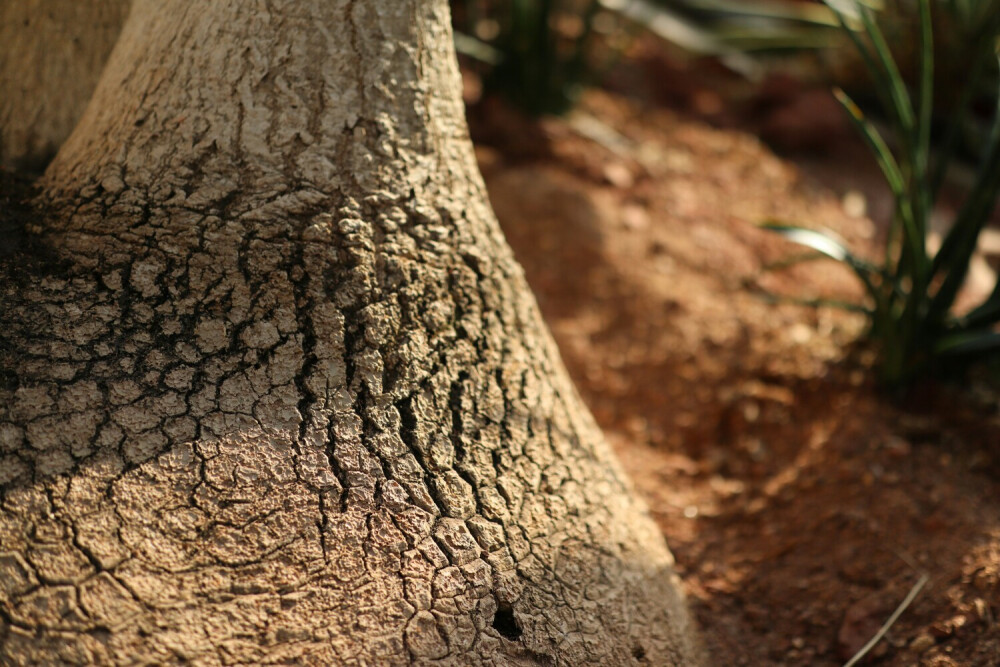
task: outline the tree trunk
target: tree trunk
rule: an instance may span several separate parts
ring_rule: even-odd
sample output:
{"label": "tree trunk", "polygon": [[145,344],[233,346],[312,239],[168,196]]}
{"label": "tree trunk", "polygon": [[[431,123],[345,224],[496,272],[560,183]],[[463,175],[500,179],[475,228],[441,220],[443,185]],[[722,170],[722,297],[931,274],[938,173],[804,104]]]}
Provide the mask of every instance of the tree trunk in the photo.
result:
{"label": "tree trunk", "polygon": [[126,17],[131,0],[1,0],[0,5],[0,144],[0,166],[33,169],[43,166],[72,131],[86,106]]}
{"label": "tree trunk", "polygon": [[0,643],[8,663],[394,664],[696,664],[699,656],[668,552],[575,392],[488,205],[465,128],[445,0],[209,2],[137,0],[83,119],[42,178],[41,214],[29,228],[54,256],[3,279],[0,309]]}

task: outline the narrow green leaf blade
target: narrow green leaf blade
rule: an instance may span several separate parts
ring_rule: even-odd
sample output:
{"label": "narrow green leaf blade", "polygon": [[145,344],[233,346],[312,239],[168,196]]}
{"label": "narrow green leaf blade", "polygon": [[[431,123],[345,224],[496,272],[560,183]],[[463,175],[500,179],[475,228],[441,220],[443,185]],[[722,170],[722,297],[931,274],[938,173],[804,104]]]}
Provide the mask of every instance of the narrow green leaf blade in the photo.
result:
{"label": "narrow green leaf blade", "polygon": [[889,87],[890,99],[892,103],[892,109],[901,126],[904,134],[908,135],[912,133],[915,125],[915,116],[910,98],[904,81],[896,64],[883,34],[875,21],[871,10],[865,7],[859,11],[862,24],[873,46]]}
{"label": "narrow green leaf blade", "polygon": [[903,225],[903,240],[905,252],[909,254],[907,261],[899,263],[899,268],[910,267],[915,275],[924,275],[928,262],[924,237],[915,220],[906,183],[899,165],[888,146],[857,105],[842,89],[834,88],[835,97],[848,113],[850,118],[875,155],[878,164],[895,196],[899,217]]}
{"label": "narrow green leaf blade", "polygon": [[[878,64],[875,57],[857,34],[855,27],[858,22],[858,13],[863,10],[859,2],[852,2],[846,6],[832,0],[823,0],[824,4],[831,10],[838,22],[844,34],[848,36],[864,63],[875,84],[875,91],[883,106],[887,109],[891,107],[891,103],[885,92],[890,86],[886,74]],[[845,14],[850,9],[850,15]]]}
{"label": "narrow green leaf blade", "polygon": [[970,331],[965,331],[947,336],[942,338],[935,347],[934,351],[936,355],[951,356],[975,353],[980,354],[987,352],[1000,350],[1000,333],[987,329],[981,329]]}
{"label": "narrow green leaf blade", "polygon": [[917,125],[918,137],[915,161],[920,174],[921,185],[923,185],[928,169],[930,142],[930,133],[932,121],[933,91],[933,39],[930,0],[919,0],[920,26],[920,34],[919,47],[920,51],[918,112]]}
{"label": "narrow green leaf blade", "polygon": [[885,141],[864,115],[860,108],[842,89],[836,88],[832,91],[835,97],[848,113],[851,120],[875,154],[878,163],[894,195],[900,197],[905,193],[905,183],[899,165]]}

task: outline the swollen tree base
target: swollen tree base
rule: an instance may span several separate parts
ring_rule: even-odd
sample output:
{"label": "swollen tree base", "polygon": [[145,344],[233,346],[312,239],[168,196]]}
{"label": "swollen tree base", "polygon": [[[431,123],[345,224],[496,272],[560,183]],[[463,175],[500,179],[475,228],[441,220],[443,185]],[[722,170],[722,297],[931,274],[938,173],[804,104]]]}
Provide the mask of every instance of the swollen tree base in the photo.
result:
{"label": "swollen tree base", "polygon": [[0,641],[13,663],[240,663],[508,665],[526,664],[698,664],[697,645],[662,536],[645,514],[571,384],[489,208],[467,139],[444,1],[213,3],[194,12],[185,2],[137,1],[83,120],[45,174],[36,235],[60,261],[60,270],[2,286],[0,342]]}

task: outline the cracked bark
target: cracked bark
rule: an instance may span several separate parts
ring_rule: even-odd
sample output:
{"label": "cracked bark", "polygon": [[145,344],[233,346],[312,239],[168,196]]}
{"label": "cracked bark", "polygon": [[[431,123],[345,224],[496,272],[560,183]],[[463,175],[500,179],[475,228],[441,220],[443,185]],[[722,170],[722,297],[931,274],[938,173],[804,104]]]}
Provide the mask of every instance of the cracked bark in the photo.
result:
{"label": "cracked bark", "polygon": [[3,279],[0,319],[0,643],[13,664],[134,662],[503,665],[532,664],[697,664],[698,652],[668,552],[576,394],[488,206],[467,138],[445,0],[212,2],[197,6],[174,0],[138,0],[84,116],[43,177],[37,217],[29,228],[58,262],[33,266],[30,280]]}

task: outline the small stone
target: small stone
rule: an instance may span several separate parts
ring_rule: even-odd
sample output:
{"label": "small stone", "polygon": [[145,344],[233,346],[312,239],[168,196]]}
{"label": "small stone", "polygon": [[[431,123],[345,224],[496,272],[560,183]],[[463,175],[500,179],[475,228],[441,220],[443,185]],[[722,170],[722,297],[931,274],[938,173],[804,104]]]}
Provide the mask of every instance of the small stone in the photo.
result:
{"label": "small stone", "polygon": [[636,204],[628,204],[622,210],[622,223],[625,228],[631,231],[639,231],[649,227],[649,215],[647,211],[643,206]]}
{"label": "small stone", "polygon": [[993,617],[989,606],[987,602],[981,598],[976,598],[973,603],[977,617],[981,620],[986,622],[992,626]]}
{"label": "small stone", "polygon": [[934,646],[937,643],[933,636],[926,632],[920,634],[911,641],[909,648],[918,653],[922,653]]}
{"label": "small stone", "polygon": [[806,344],[813,336],[813,331],[811,327],[803,323],[796,323],[789,329],[789,335],[792,341],[798,344]]}
{"label": "small stone", "polygon": [[842,199],[842,208],[847,216],[853,218],[861,218],[867,213],[867,202],[864,194],[856,190],[849,190],[844,195]]}
{"label": "small stone", "polygon": [[912,451],[912,447],[909,442],[904,439],[897,436],[891,436],[884,444],[885,451],[891,456],[895,458],[905,458],[909,457]]}
{"label": "small stone", "polygon": [[953,633],[954,629],[950,622],[940,621],[931,625],[928,632],[934,637],[938,639],[946,638]]}
{"label": "small stone", "polygon": [[612,185],[619,188],[630,188],[634,183],[634,177],[630,170],[623,163],[614,162],[604,167],[603,176],[606,181]]}

